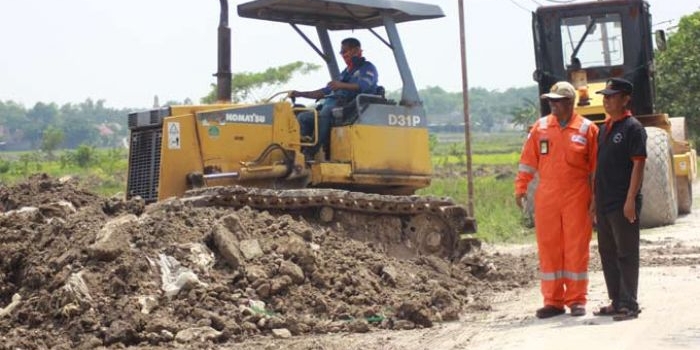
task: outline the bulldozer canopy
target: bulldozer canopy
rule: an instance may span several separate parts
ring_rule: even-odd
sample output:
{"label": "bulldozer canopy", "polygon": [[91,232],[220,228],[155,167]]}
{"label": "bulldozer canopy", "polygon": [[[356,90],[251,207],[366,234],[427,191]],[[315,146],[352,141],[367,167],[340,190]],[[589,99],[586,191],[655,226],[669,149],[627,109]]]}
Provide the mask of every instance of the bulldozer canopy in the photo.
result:
{"label": "bulldozer canopy", "polygon": [[405,1],[385,0],[257,0],[238,5],[238,14],[242,17],[288,23],[293,24],[324,27],[330,30],[342,30],[371,28],[385,25],[382,17],[387,16],[394,18],[395,23],[443,17],[443,13],[439,6],[428,4]]}

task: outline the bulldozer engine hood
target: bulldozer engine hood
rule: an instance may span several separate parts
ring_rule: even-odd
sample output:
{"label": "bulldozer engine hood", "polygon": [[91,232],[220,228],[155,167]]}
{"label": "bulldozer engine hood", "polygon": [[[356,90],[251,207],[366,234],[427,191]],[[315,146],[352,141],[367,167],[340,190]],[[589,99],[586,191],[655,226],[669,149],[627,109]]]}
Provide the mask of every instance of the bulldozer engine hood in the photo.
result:
{"label": "bulldozer engine hood", "polygon": [[197,113],[197,120],[204,125],[207,125],[215,123],[222,124],[233,123],[256,124],[272,124],[273,107],[272,103],[267,105],[255,106],[240,108],[235,108]]}

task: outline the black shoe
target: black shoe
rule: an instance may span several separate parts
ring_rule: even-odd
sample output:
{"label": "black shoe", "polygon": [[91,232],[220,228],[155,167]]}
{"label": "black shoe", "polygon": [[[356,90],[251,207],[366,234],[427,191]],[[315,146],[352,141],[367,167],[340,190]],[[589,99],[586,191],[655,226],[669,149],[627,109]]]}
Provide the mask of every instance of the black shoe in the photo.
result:
{"label": "black shoe", "polygon": [[536,317],[542,319],[550,318],[556,316],[560,315],[565,313],[565,310],[562,308],[558,308],[550,305],[546,305],[536,311]]}
{"label": "black shoe", "polygon": [[600,307],[597,311],[593,311],[593,315],[596,316],[613,316],[618,314],[617,308],[612,304],[611,304],[604,306]]}
{"label": "black shoe", "polygon": [[642,311],[638,309],[636,310],[625,308],[624,307],[619,309],[617,314],[613,316],[613,320],[616,321],[622,321],[636,319],[641,312]]}
{"label": "black shoe", "polygon": [[304,156],[306,162],[309,162],[314,161],[315,154],[312,149],[307,148],[306,149],[302,149],[302,153]]}
{"label": "black shoe", "polygon": [[580,316],[584,316],[586,314],[586,310],[584,305],[580,304],[574,304],[570,306],[570,315],[576,317]]}

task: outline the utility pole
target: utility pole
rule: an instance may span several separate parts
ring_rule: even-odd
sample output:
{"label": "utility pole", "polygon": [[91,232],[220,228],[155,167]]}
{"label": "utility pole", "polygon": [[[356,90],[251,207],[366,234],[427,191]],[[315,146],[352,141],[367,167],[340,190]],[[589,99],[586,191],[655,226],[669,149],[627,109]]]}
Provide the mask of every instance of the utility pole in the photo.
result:
{"label": "utility pole", "polygon": [[461,53],[462,83],[463,107],[465,140],[465,144],[467,173],[467,207],[469,214],[472,218],[475,217],[473,200],[474,198],[474,191],[472,169],[471,135],[470,130],[470,124],[468,91],[467,68],[465,36],[464,11],[463,0],[458,0],[459,8],[460,39]]}

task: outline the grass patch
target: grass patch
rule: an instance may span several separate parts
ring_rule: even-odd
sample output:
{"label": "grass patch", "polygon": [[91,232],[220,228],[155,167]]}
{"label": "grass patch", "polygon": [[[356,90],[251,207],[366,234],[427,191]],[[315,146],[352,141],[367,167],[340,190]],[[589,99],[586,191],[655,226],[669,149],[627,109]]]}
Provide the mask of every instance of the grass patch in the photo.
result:
{"label": "grass patch", "polygon": [[[514,165],[518,163],[520,155],[520,152],[510,152],[506,153],[494,153],[472,154],[472,165]],[[461,165],[466,165],[466,156],[463,154],[456,155],[446,154],[436,155],[432,156],[432,161],[434,165],[444,166],[452,164]]]}
{"label": "grass patch", "polygon": [[[513,176],[501,177],[495,175],[474,178],[474,216],[477,222],[477,237],[488,242],[507,242],[518,243],[533,240],[532,230],[524,228],[521,224],[522,216],[513,199]],[[460,204],[467,205],[467,186],[465,177],[453,178],[435,178],[429,187],[421,190],[417,193],[424,195],[448,196]]]}
{"label": "grass patch", "polygon": [[[514,180],[522,146],[525,136],[522,132],[510,132],[508,133],[477,133],[472,135],[472,164],[474,187],[474,216],[477,222],[477,237],[488,242],[510,242],[517,243],[534,241],[533,230],[525,228],[522,224],[523,217],[514,200]],[[438,142],[432,150],[435,175],[429,187],[418,191],[419,194],[451,197],[460,204],[466,205],[467,199],[465,142],[463,134],[436,134]]]}
{"label": "grass patch", "polygon": [[126,178],[128,163],[126,150],[120,149],[97,149],[87,146],[82,146],[74,151],[66,151],[58,152],[56,157],[49,159],[46,155],[39,152],[23,152],[3,153],[0,157],[0,183],[7,184],[14,184],[26,180],[31,174],[43,173],[55,178],[59,178],[68,175],[77,178],[81,186],[90,191],[105,196],[111,196],[126,190]]}
{"label": "grass patch", "polygon": [[[479,154],[506,153],[520,153],[526,135],[521,132],[507,132],[503,133],[476,133],[472,134],[471,145],[473,155]],[[433,149],[433,154],[444,154],[449,153],[452,148],[460,150],[462,154],[465,153],[465,142],[463,134],[445,133],[437,134],[438,145]]]}

